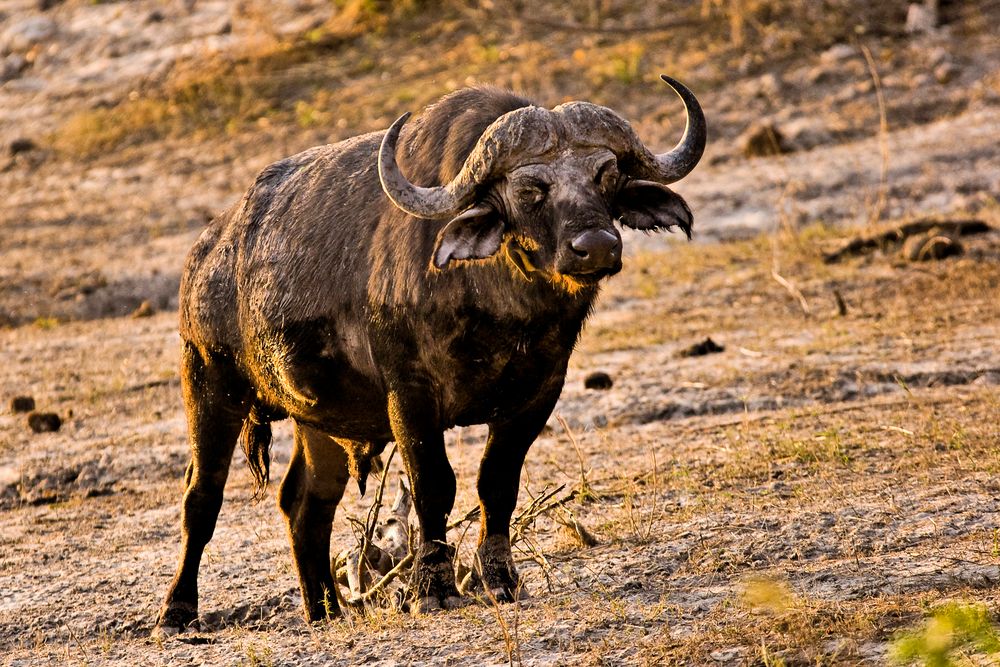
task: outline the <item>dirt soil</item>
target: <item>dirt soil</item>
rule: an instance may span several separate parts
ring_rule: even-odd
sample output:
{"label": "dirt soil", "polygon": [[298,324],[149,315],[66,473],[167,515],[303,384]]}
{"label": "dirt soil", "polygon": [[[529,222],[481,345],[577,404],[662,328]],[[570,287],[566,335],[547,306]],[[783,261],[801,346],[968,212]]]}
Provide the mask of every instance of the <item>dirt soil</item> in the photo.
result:
{"label": "dirt soil", "polygon": [[[1000,19],[997,3],[945,3],[944,26],[930,35],[904,33],[905,3],[860,25],[791,30],[761,7],[809,7],[792,1],[754,3],[739,45],[720,3],[704,16],[698,3],[555,3],[530,16],[446,1],[434,20],[422,14],[347,16],[332,3],[114,2],[14,0],[0,9],[0,408],[0,665],[78,664],[247,665],[884,664],[899,633],[920,633],[930,612],[948,600],[995,610],[1000,600],[1000,155],[1000,48],[991,29]],[[185,253],[212,215],[240,195],[263,165],[300,149],[380,127],[469,80],[519,87],[549,105],[574,97],[609,104],[631,119],[652,147],[668,147],[679,133],[676,104],[654,86],[659,71],[679,74],[702,97],[714,135],[703,164],[676,189],[689,199],[696,218],[696,240],[627,234],[625,270],[609,282],[575,354],[560,404],[525,464],[519,508],[560,485],[573,497],[526,528],[515,549],[531,599],[497,608],[485,602],[422,617],[378,608],[312,627],[305,624],[283,523],[272,496],[253,504],[251,476],[237,454],[220,520],[200,571],[202,630],[159,642],[148,637],[178,556],[180,496],[187,452],[178,378],[177,286]],[[933,260],[900,241],[828,264],[824,254],[854,236],[924,217],[984,221],[992,230],[953,238],[961,253]],[[449,433],[449,454],[459,480],[455,520],[475,506],[474,482],[485,430],[467,427]],[[334,527],[335,551],[355,541],[348,517],[364,517],[373,493],[349,489]],[[58,432],[36,433],[7,405],[20,394],[63,419]],[[764,123],[782,133],[785,153],[745,156],[745,133]],[[291,428],[277,424],[272,479],[279,480],[290,455]],[[467,564],[476,528],[463,523],[451,533]],[[584,379],[597,370],[611,376],[610,389],[585,389]],[[682,353],[709,337],[724,350],[696,357]],[[880,131],[878,93],[884,98],[887,127]],[[869,49],[880,83],[875,85],[862,45]],[[994,664],[967,646],[973,664]]]}

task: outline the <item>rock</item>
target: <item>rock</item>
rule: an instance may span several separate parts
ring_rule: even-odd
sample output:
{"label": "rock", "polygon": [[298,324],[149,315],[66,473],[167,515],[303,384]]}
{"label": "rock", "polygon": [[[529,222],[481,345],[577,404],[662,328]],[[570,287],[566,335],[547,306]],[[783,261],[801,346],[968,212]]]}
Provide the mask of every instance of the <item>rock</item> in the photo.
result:
{"label": "rock", "polygon": [[0,60],[0,84],[18,78],[28,68],[30,64],[26,57],[20,54],[11,54]]}
{"label": "rock", "polygon": [[584,381],[584,386],[586,389],[597,390],[607,390],[613,387],[613,381],[611,377],[608,373],[601,371],[596,371],[587,375]]}
{"label": "rock", "polygon": [[30,412],[35,409],[35,401],[33,397],[25,395],[13,397],[10,402],[10,410],[15,413]]}
{"label": "rock", "polygon": [[28,415],[27,422],[30,429],[35,433],[54,432],[59,430],[62,424],[60,417],[56,413],[38,412],[32,412]]}
{"label": "rock", "polygon": [[943,47],[937,46],[928,53],[927,60],[930,67],[933,68],[946,62],[951,62],[951,55],[949,51]]}
{"label": "rock", "polygon": [[147,300],[141,303],[130,315],[134,319],[149,317],[153,315],[155,311],[150,302]]}
{"label": "rock", "polygon": [[1000,385],[1000,371],[987,371],[971,382],[972,386],[981,386]]}
{"label": "rock", "polygon": [[944,62],[933,69],[934,77],[937,82],[942,85],[947,84],[954,80],[960,73],[960,68],[952,62]]}
{"label": "rock", "polygon": [[911,3],[908,8],[907,13],[905,27],[906,32],[910,34],[919,34],[932,32],[937,28],[939,21],[936,1],[922,3]]}
{"label": "rock", "polygon": [[847,44],[836,44],[831,47],[822,53],[819,58],[821,63],[828,65],[834,64],[857,56],[859,52],[855,47]]}
{"label": "rock", "polygon": [[774,125],[763,121],[750,126],[737,140],[745,157],[749,158],[771,156],[789,152],[782,135]]}
{"label": "rock", "polygon": [[28,138],[21,137],[12,141],[9,146],[9,152],[12,156],[20,153],[29,152],[38,148],[34,141]]}
{"label": "rock", "polygon": [[57,24],[52,18],[36,16],[19,21],[11,25],[0,37],[0,53],[26,52],[36,45],[52,38],[57,33]]}
{"label": "rock", "polygon": [[687,357],[704,356],[709,354],[720,353],[724,351],[725,347],[718,344],[709,337],[703,341],[678,352],[678,356],[683,357]]}
{"label": "rock", "polygon": [[833,142],[833,137],[823,121],[816,118],[802,117],[788,122],[781,125],[781,132],[786,148],[793,151],[806,151],[821,145],[826,145]]}
{"label": "rock", "polygon": [[779,96],[781,89],[781,85],[780,81],[776,75],[772,73],[768,73],[761,76],[756,82],[756,93],[761,96],[774,98]]}

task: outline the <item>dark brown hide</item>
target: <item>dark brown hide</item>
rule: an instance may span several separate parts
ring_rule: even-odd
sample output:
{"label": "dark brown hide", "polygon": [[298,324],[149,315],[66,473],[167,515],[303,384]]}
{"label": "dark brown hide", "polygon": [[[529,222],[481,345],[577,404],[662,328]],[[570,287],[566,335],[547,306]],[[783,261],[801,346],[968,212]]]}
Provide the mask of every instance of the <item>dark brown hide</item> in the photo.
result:
{"label": "dark brown hide", "polygon": [[[241,201],[212,221],[189,255],[181,287],[182,380],[192,454],[184,499],[182,558],[157,624],[163,632],[179,631],[197,619],[197,572],[202,552],[213,532],[234,447],[241,433],[253,473],[266,484],[271,420],[291,417],[296,425],[294,451],[279,493],[279,504],[287,519],[307,617],[313,620],[338,611],[329,564],[331,522],[350,474],[363,484],[370,461],[391,440],[397,441],[411,484],[421,538],[410,584],[415,599],[446,604],[457,596],[452,567],[453,548],[446,543],[446,521],[454,500],[455,479],[444,449],[443,432],[452,426],[485,423],[491,427],[477,485],[482,508],[479,557],[482,583],[509,600],[518,585],[508,539],[524,455],[548,418],[561,390],[568,360],[602,279],[620,269],[620,238],[612,219],[646,228],[690,227],[690,213],[681,199],[660,184],[627,187],[631,177],[618,168],[614,151],[598,145],[574,146],[571,136],[540,157],[534,146],[506,146],[507,170],[475,185],[472,209],[453,221],[417,219],[394,206],[381,187],[376,159],[385,133],[377,132],[309,150],[266,167]],[[487,127],[509,112],[531,106],[529,101],[497,89],[475,88],[447,96],[402,130],[397,156],[400,173],[419,187],[441,186],[454,180]]]}

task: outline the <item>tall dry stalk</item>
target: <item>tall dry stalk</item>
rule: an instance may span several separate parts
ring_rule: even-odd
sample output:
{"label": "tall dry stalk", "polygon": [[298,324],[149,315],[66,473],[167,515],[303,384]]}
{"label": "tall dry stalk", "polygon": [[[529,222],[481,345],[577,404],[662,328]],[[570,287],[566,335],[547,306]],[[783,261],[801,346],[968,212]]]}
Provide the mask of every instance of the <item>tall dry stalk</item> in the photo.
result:
{"label": "tall dry stalk", "polygon": [[780,258],[778,237],[783,227],[790,232],[790,227],[785,216],[783,205],[793,187],[793,183],[789,181],[783,190],[776,205],[777,216],[774,230],[771,237],[771,248],[772,252],[770,276],[789,293],[798,303],[806,318],[811,315],[811,309],[802,292],[789,280],[780,274]]}
{"label": "tall dry stalk", "polygon": [[874,59],[868,46],[862,45],[860,47],[868,65],[870,75],[874,83],[879,113],[879,142],[881,158],[879,190],[875,204],[870,210],[866,227],[870,228],[878,222],[884,211],[887,202],[888,180],[890,161],[890,154],[888,142],[888,128],[886,108],[883,90],[880,77],[878,73]]}

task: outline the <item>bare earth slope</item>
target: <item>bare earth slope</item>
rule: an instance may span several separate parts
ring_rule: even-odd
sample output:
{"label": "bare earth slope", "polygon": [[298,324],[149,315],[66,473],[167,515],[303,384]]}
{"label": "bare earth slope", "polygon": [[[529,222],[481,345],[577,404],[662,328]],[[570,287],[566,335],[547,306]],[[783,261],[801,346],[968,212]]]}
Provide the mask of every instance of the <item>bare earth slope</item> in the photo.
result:
{"label": "bare earth slope", "polygon": [[[878,107],[863,53],[850,43],[784,53],[769,67],[737,53],[717,51],[718,62],[667,51],[680,33],[694,43],[698,28],[632,33],[600,18],[603,32],[583,30],[549,9],[561,29],[490,13],[491,23],[473,33],[467,24],[480,16],[445,2],[451,14],[423,30],[426,46],[390,26],[374,36],[349,37],[332,45],[310,31],[334,24],[329,3],[270,4],[257,15],[223,3],[93,3],[71,0],[40,13],[36,3],[12,2],[2,8],[0,36],[24,18],[49,16],[58,26],[32,64],[0,87],[0,142],[32,138],[37,147],[0,158],[0,664],[884,664],[896,633],[920,630],[929,611],[945,600],[996,608],[1000,598],[1000,134],[997,46],[981,29],[998,10],[985,2],[980,13],[953,15],[944,31],[917,39],[889,33],[869,39],[889,108],[889,134],[878,136]],[[272,496],[251,503],[251,478],[241,460],[234,461],[227,498],[201,570],[202,630],[160,644],[147,638],[178,555],[181,480],[186,462],[185,422],[179,397],[176,287],[185,252],[209,218],[244,189],[266,163],[308,146],[384,125],[469,77],[526,88],[546,103],[585,96],[621,109],[657,147],[677,138],[676,107],[652,87],[656,72],[681,68],[698,85],[717,135],[703,164],[678,187],[697,215],[695,243],[670,237],[626,236],[626,270],[610,282],[588,324],[555,416],[528,456],[520,506],[562,484],[569,501],[539,517],[518,542],[520,566],[533,598],[497,609],[487,603],[417,618],[389,609],[309,627],[303,621],[284,527]],[[229,129],[212,129],[215,110],[203,117],[154,114],[143,102],[167,90],[178,90],[178,71],[201,63],[214,73],[218,56],[272,49],[254,37],[310,34],[321,49],[223,72],[239,79],[248,98],[224,107]],[[910,261],[898,243],[835,263],[822,261],[827,250],[858,232],[880,205],[883,224],[931,214],[941,219],[979,218],[993,230],[960,238],[963,254],[933,261]],[[449,433],[449,454],[460,479],[455,520],[475,505],[475,475],[484,433],[475,427]],[[740,133],[763,118],[786,132],[792,153],[745,158]],[[14,395],[33,395],[39,409],[64,419],[58,433],[34,434],[6,405]],[[320,81],[288,105],[247,107],[247,99],[270,100],[259,81]],[[334,527],[337,550],[354,542],[348,517],[363,517],[371,500],[350,489]],[[282,475],[291,448],[287,423],[276,427],[274,480]],[[609,373],[614,385],[605,391],[584,390],[583,379],[597,369]],[[466,563],[476,530],[463,523],[452,534]],[[679,354],[709,336],[726,350],[705,357]],[[657,17],[621,2],[626,29]],[[95,118],[134,123],[131,135],[107,135]],[[394,57],[412,75],[406,82],[383,76]],[[196,77],[201,102],[219,91]],[[594,541],[584,543],[567,526],[577,522]],[[632,79],[628,49],[643,48]],[[184,105],[184,96],[164,93],[167,105]],[[129,317],[144,300],[151,316]],[[937,79],[944,58],[957,69]]]}

